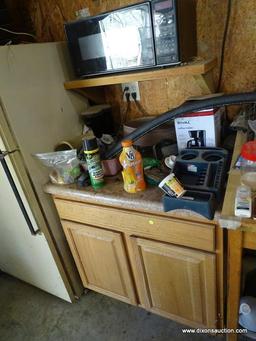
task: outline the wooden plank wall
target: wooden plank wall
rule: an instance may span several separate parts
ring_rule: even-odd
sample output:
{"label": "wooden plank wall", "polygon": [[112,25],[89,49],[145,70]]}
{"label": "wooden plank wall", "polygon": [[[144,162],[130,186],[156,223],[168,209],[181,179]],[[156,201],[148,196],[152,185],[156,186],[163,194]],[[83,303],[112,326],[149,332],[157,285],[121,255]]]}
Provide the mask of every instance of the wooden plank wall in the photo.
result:
{"label": "wooden plank wall", "polygon": [[[256,81],[256,64],[255,60],[256,50],[256,0],[232,0],[232,8],[226,46],[223,80],[221,90],[227,92],[249,91],[255,89]],[[8,0],[12,7],[27,13],[27,21],[31,23],[40,42],[47,41],[57,41],[65,39],[63,27],[63,22],[73,20],[75,16],[75,11],[88,6],[91,15],[141,1],[135,0],[45,0]],[[203,94],[201,90],[192,77],[184,76],[170,79],[140,82],[141,103],[149,115],[156,115],[180,104],[189,96]],[[227,9],[227,0],[197,0],[198,55],[205,58],[216,56],[220,59],[222,39]],[[106,88],[107,101],[113,105],[115,113],[125,110],[125,105],[121,100],[122,93],[119,85]],[[142,116],[133,105],[130,115],[132,117]],[[214,69],[214,80],[217,85],[219,67]]]}

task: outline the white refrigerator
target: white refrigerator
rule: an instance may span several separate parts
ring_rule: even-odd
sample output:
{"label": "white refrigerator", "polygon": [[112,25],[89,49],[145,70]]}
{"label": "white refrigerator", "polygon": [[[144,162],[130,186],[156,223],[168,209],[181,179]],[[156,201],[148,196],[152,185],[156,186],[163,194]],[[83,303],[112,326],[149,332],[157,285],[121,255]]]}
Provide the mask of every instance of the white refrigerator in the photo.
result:
{"label": "white refrigerator", "polygon": [[43,192],[43,186],[48,180],[48,171],[32,155],[39,152],[50,152],[58,142],[80,135],[82,127],[80,123],[78,114],[87,106],[87,101],[79,95],[65,91],[63,85],[64,81],[71,78],[72,74],[67,55],[66,45],[62,43],[42,43],[0,47],[0,220],[0,270],[18,278],[67,301],[73,301],[82,294],[83,289],[80,278],[72,258],[55,209],[51,197]]}

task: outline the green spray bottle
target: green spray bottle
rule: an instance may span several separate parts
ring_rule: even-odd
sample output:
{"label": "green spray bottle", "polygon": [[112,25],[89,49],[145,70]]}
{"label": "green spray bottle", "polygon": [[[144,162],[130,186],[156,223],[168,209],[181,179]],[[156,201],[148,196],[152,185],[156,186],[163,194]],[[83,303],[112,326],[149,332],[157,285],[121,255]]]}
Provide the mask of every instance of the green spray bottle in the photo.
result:
{"label": "green spray bottle", "polygon": [[97,142],[97,140],[95,136],[90,136],[89,138],[85,137],[84,141],[83,139],[83,144],[85,156],[86,160],[91,183],[94,189],[99,189],[103,187],[104,185],[104,174],[100,158],[99,148]]}

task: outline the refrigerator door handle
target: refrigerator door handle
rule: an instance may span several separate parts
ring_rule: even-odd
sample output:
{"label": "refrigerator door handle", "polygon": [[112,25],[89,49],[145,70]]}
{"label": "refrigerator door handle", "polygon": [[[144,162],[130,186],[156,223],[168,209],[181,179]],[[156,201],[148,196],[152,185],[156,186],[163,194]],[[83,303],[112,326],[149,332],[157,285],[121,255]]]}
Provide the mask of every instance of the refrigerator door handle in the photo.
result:
{"label": "refrigerator door handle", "polygon": [[0,162],[8,179],[10,185],[12,189],[20,208],[25,219],[31,234],[33,236],[37,235],[40,231],[39,229],[35,230],[28,214],[25,207],[21,197],[14,181],[12,175],[4,158],[7,155],[14,153],[18,149],[9,152],[3,151],[0,150]]}

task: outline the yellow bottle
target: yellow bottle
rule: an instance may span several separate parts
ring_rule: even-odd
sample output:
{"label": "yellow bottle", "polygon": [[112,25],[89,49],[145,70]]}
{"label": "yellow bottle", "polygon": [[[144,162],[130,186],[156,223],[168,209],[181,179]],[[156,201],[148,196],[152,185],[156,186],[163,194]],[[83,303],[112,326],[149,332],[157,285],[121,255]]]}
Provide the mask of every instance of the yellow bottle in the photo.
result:
{"label": "yellow bottle", "polygon": [[143,164],[141,154],[137,150],[133,148],[131,139],[122,141],[123,150],[119,158],[119,160],[123,168],[122,174],[124,183],[124,188],[126,192],[131,193],[135,193],[139,191],[143,191],[146,187],[144,179],[143,168]]}

